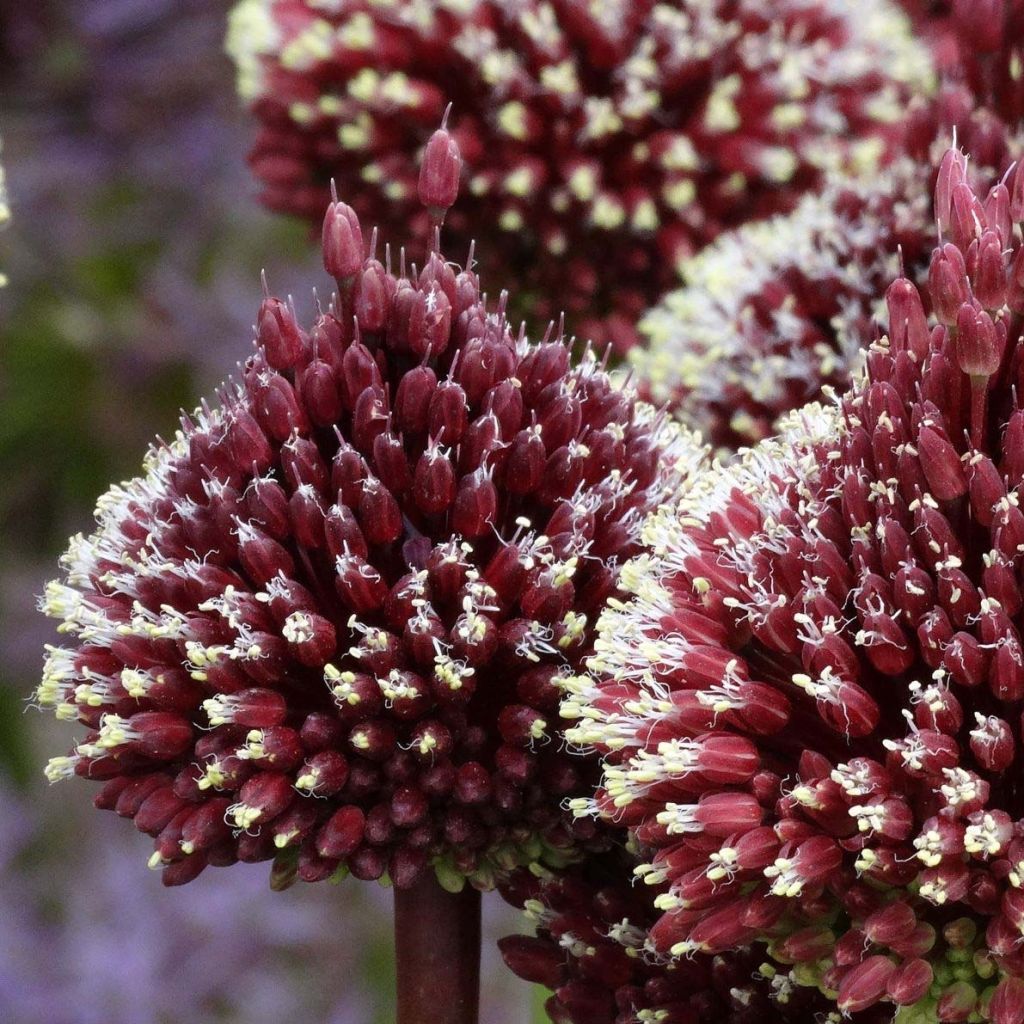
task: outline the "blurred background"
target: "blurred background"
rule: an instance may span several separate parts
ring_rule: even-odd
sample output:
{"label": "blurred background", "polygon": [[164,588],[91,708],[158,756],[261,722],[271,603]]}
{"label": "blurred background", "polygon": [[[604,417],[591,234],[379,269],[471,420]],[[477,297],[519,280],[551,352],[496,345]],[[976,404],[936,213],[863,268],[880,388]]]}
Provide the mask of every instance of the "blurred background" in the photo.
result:
{"label": "blurred background", "polygon": [[[293,294],[301,311],[311,312],[313,285],[328,286],[301,225],[272,217],[257,206],[244,158],[251,130],[237,107],[231,66],[221,51],[228,0],[0,0],[0,138],[13,221],[0,238],[0,268],[10,281],[0,294],[0,1019],[6,1024],[275,1024],[288,1017],[311,1024],[391,1024],[390,895],[376,886],[353,882],[269,891],[267,864],[207,872],[183,889],[165,890],[146,866],[150,841],[114,815],[91,811],[91,787],[75,779],[51,794],[41,774],[47,758],[67,747],[67,731],[27,708],[53,628],[34,607],[70,534],[90,529],[93,504],[109,483],[135,474],[152,435],[174,433],[179,407],[191,408],[247,355],[263,267],[276,294]],[[501,966],[493,939],[518,929],[518,917],[495,897],[487,902],[482,1019],[490,1024],[542,1021],[536,996]]]}

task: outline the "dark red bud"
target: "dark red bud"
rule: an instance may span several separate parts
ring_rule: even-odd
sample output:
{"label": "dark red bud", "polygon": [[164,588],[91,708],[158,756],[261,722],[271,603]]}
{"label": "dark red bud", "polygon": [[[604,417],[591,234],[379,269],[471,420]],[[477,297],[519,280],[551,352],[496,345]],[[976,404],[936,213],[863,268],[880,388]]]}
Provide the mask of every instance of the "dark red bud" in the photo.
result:
{"label": "dark red bud", "polygon": [[393,409],[395,429],[408,437],[422,436],[427,433],[432,399],[437,389],[437,377],[429,367],[421,366],[413,369],[404,375],[399,383]]}
{"label": "dark red bud", "polygon": [[453,381],[445,380],[435,390],[429,403],[429,434],[437,443],[451,446],[457,444],[465,432],[468,422],[468,410],[465,393],[461,387]]}
{"label": "dark red bud", "polygon": [[448,509],[455,497],[455,472],[448,457],[441,453],[436,447],[426,450],[418,461],[415,471],[413,489],[413,496],[418,508],[426,515],[439,515]]}
{"label": "dark red bud", "polygon": [[907,278],[901,277],[891,284],[886,294],[886,300],[889,314],[890,336],[896,350],[905,350],[914,355],[919,361],[923,360],[928,350],[929,336],[927,321],[920,296],[916,287]]}
{"label": "dark red bud", "polygon": [[340,281],[348,280],[361,268],[364,257],[363,239],[359,221],[355,211],[348,205],[336,201],[329,205],[323,222],[322,241],[324,267],[329,275]]}
{"label": "dark red bud", "polygon": [[970,299],[967,278],[967,270],[962,253],[955,245],[947,244],[933,252],[929,268],[928,285],[936,317],[942,323],[949,326],[956,324],[960,307]]}
{"label": "dark red bud", "polygon": [[956,450],[950,442],[930,426],[923,426],[919,432],[917,445],[921,465],[931,490],[935,497],[942,501],[952,501],[966,493],[968,485],[960,458]]}
{"label": "dark red bud", "polygon": [[343,406],[332,366],[321,360],[314,360],[304,370],[301,376],[300,391],[307,411],[313,423],[318,426],[327,426],[337,421],[341,414]]}
{"label": "dark red bud", "polygon": [[935,214],[940,230],[944,234],[949,230],[951,218],[953,190],[966,179],[966,159],[960,151],[950,147],[944,154],[940,164],[935,189]]}
{"label": "dark red bud", "polygon": [[366,263],[356,283],[353,300],[354,313],[361,332],[365,334],[379,334],[384,330],[388,322],[392,298],[395,292],[395,283],[378,260],[371,260]]}
{"label": "dark red bud", "polygon": [[354,806],[345,806],[336,812],[321,829],[317,837],[316,849],[321,856],[329,858],[344,858],[353,853],[362,841],[365,823],[365,817],[362,810]]}
{"label": "dark red bud", "polygon": [[419,178],[418,191],[420,202],[436,217],[442,216],[454,203],[457,198],[461,171],[461,158],[458,145],[446,128],[442,127],[432,135],[425,148]]}
{"label": "dark red bud", "polygon": [[554,990],[566,980],[566,969],[562,950],[549,941],[539,937],[520,935],[503,937],[498,942],[502,957],[509,968],[516,976],[524,980]]}
{"label": "dark red bud", "polygon": [[497,493],[489,474],[484,467],[461,480],[455,501],[452,516],[452,531],[469,540],[484,535],[489,530],[497,511]]}
{"label": "dark red bud", "polygon": [[896,964],[886,956],[877,955],[871,957],[854,967],[844,975],[840,984],[837,1001],[838,1008],[845,1013],[857,1012],[869,1008],[885,996],[887,985],[896,968]]}
{"label": "dark red bud", "polygon": [[299,361],[303,352],[303,344],[301,332],[290,309],[280,299],[268,298],[262,302],[258,318],[258,343],[263,349],[267,361],[272,368],[283,370],[295,366]]}

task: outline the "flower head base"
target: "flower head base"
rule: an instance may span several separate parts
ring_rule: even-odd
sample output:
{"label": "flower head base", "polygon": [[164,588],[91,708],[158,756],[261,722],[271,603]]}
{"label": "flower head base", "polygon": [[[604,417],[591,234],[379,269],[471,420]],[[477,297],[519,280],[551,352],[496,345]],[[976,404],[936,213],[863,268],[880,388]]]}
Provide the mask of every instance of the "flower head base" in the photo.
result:
{"label": "flower head base", "polygon": [[[561,749],[557,713],[560,683],[589,648],[593,624],[647,513],[670,495],[700,448],[627,392],[615,389],[588,349],[574,368],[560,331],[535,344],[507,325],[505,295],[488,307],[471,266],[458,271],[433,246],[421,269],[378,262],[352,209],[335,200],[324,217],[324,263],[340,289],[333,306],[304,331],[289,304],[266,296],[259,311],[256,351],[214,408],[204,404],[171,442],[152,449],[143,476],[114,488],[99,501],[97,532],[74,540],[63,561],[67,578],[49,587],[42,603],[74,645],[51,650],[36,701],[89,730],[69,755],[50,762],[52,780],[74,774],[105,782],[97,803],[129,818],[156,839],[152,863],[170,884],[188,881],[207,865],[276,858],[274,882],[321,879],[345,865],[354,875],[408,885],[431,863],[447,885],[489,884],[496,870],[546,856],[558,862],[594,830],[568,823],[558,804],[581,784],[581,767]],[[423,187],[435,217],[454,194],[428,163]],[[438,132],[449,165],[454,150]]]}
{"label": "flower head base", "polygon": [[[621,850],[589,858],[587,863],[558,874],[518,871],[500,885],[507,901],[524,909],[537,934],[508,936],[498,942],[507,965],[520,977],[554,991],[545,1007],[554,1024],[749,1024],[769,1020],[779,1024],[801,1024],[813,1020],[838,1024],[838,1015],[830,1019],[827,999],[794,981],[789,972],[766,962],[763,949],[747,948],[715,956],[693,953],[676,961],[657,953],[648,942],[648,929],[658,916],[657,889],[629,885],[629,873],[634,862]],[[869,1024],[870,1015],[862,1015],[857,1024]],[[888,1014],[878,1014],[877,1021],[888,1020]]]}
{"label": "flower head base", "polygon": [[[902,15],[885,0],[849,4],[779,0],[768,15],[760,2],[528,2],[511,5],[485,0],[325,4],[304,0],[242,0],[234,11],[228,46],[239,68],[239,89],[262,123],[250,160],[270,207],[318,219],[331,176],[361,201],[360,216],[407,221],[416,214],[416,159],[449,98],[457,100],[449,127],[473,164],[469,198],[449,223],[453,237],[464,246],[481,225],[498,225],[486,258],[516,273],[528,295],[538,291],[559,305],[534,304],[542,316],[567,311],[602,319],[603,334],[624,348],[633,342],[635,318],[673,281],[675,258],[698,247],[729,225],[787,208],[832,165],[874,165],[909,82],[921,86],[930,77],[927,55],[910,38]],[[615,250],[614,270],[603,256]],[[428,230],[420,213],[420,238]]]}
{"label": "flower head base", "polygon": [[765,940],[772,956],[852,1013],[884,1001],[906,1009],[898,1019],[924,1022],[981,1019],[1010,1024],[1024,1015],[1024,809],[1017,788],[1024,675],[1021,631],[1024,518],[1017,504],[1024,475],[1021,314],[1024,310],[1023,178],[1018,169],[980,198],[967,183],[965,158],[950,150],[937,171],[936,214],[946,241],[932,253],[926,300],[907,279],[896,279],[886,294],[890,332],[867,355],[865,376],[834,411],[811,407],[790,419],[782,435],[694,482],[676,509],[658,511],[644,527],[649,552],[624,569],[621,580],[634,596],[602,616],[589,678],[572,680],[563,712],[580,721],[567,737],[606,754],[605,780],[595,801],[575,804],[629,826],[649,855],[644,880],[669,886],[663,914],[649,933],[656,948],[675,956],[695,949],[711,953]]}

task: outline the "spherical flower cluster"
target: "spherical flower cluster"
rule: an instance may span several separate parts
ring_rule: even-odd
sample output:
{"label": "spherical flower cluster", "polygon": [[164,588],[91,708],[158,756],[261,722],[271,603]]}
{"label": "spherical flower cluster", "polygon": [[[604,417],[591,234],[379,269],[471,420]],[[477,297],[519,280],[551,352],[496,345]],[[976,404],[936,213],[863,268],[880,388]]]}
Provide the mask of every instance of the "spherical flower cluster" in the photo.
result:
{"label": "spherical flower cluster", "polygon": [[[558,804],[581,786],[586,765],[566,754],[557,731],[558,682],[588,650],[593,624],[622,562],[634,553],[644,515],[671,495],[697,446],[629,392],[615,389],[589,350],[574,367],[560,329],[536,344],[508,327],[505,294],[488,307],[471,265],[459,271],[433,246],[419,270],[402,253],[397,274],[377,259],[352,208],[333,201],[323,224],[323,257],[339,297],[306,331],[289,305],[267,296],[259,311],[256,345],[238,383],[222,387],[216,408],[204,403],[171,442],[152,449],[142,477],[115,487],[99,501],[96,533],[75,538],[64,558],[65,579],[48,587],[42,606],[75,642],[50,651],[36,701],[89,730],[68,755],[50,761],[50,779],[78,775],[104,782],[97,804],[116,811],[156,838],[152,863],[170,885],[190,880],[207,865],[276,858],[274,884],[324,878],[343,866],[362,879],[383,876],[408,887],[430,863],[446,885],[489,884],[496,869],[549,854],[556,860],[592,829],[575,830]],[[446,175],[458,153],[442,130],[429,146],[419,190],[435,218],[454,197]]]}
{"label": "spherical flower cluster", "polygon": [[[754,948],[674,962],[650,949],[646,932],[658,915],[651,891],[629,885],[629,872],[634,861],[618,850],[563,873],[539,876],[520,870],[501,883],[501,892],[512,905],[523,907],[537,934],[508,936],[498,942],[507,966],[519,977],[554,991],[544,1007],[554,1024],[754,1024],[767,1020],[780,1024],[803,1024],[814,1019],[829,1023],[827,1001],[812,990],[795,984],[788,971],[778,969]],[[869,1024],[871,1018],[861,1014],[857,1024]]]}
{"label": "spherical flower cluster", "polygon": [[918,1022],[986,1020],[1008,1024],[1024,1019],[1024,805],[1019,784],[1024,686],[1024,514],[1018,506],[1024,475],[1024,350],[1020,315],[1024,307],[1024,175],[1018,170],[980,199],[967,183],[965,159],[951,150],[939,166],[934,203],[943,241],[932,255],[926,287],[932,322],[916,286],[899,277],[886,292],[890,332],[868,352],[865,375],[836,410],[811,407],[791,419],[784,433],[696,480],[675,509],[659,510],[645,526],[648,551],[623,569],[621,581],[632,596],[603,615],[589,677],[572,680],[563,712],[579,722],[566,736],[607,756],[603,782],[595,801],[576,801],[578,813],[598,812],[628,827],[649,855],[638,873],[668,890],[655,900],[662,915],[649,932],[655,948],[676,956],[725,950],[760,939],[800,982],[817,986],[848,1013],[886,1002],[904,1008],[897,1020]]}
{"label": "spherical flower cluster", "polygon": [[931,167],[955,134],[972,154],[971,183],[985,191],[1021,150],[1019,136],[963,86],[948,86],[933,101],[914,103],[907,117],[903,154],[876,176],[834,175],[821,190],[805,195],[793,212],[741,227],[722,236],[682,267],[684,287],[669,293],[641,320],[640,331],[648,343],[630,351],[630,360],[647,395],[658,404],[669,403],[683,422],[698,430],[717,448],[734,449],[772,434],[781,415],[821,396],[824,388],[846,390],[885,310],[878,298],[901,267],[916,283],[925,279],[936,227],[928,187]]}
{"label": "spherical flower cluster", "polygon": [[482,225],[495,226],[487,258],[515,273],[534,310],[546,316],[558,313],[543,300],[555,297],[568,311],[596,319],[580,325],[625,349],[635,340],[634,319],[674,280],[675,260],[731,225],[788,208],[828,167],[876,163],[910,83],[921,91],[931,75],[927,52],[910,38],[902,13],[886,0],[778,1],[768,11],[760,0],[644,0],[529,0],[509,5],[491,0],[390,0],[341,4],[296,0],[242,0],[234,12],[228,47],[238,66],[240,91],[261,122],[250,160],[269,207],[319,218],[330,177],[338,179],[362,216],[410,219],[414,216],[416,156],[450,98],[456,101],[450,126],[473,167],[464,214],[453,214],[452,237],[464,245]]}
{"label": "spherical flower cluster", "polygon": [[628,357],[646,395],[656,404],[668,403],[681,421],[703,434],[716,449],[731,450],[772,435],[781,415],[821,396],[823,388],[847,388],[872,331],[878,285],[895,276],[899,252],[916,269],[916,257],[927,257],[930,203],[914,162],[901,158],[894,166],[871,178],[834,178],[820,191],[807,194],[793,212],[729,231],[683,265],[684,287],[668,293],[640,322],[640,332],[648,344],[632,348]]}

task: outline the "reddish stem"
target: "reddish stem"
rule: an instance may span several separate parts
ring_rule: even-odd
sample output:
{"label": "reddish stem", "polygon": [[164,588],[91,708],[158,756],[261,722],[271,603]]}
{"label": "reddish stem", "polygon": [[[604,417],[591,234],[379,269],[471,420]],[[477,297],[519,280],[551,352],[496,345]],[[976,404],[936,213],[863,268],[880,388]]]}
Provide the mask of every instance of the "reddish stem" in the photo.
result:
{"label": "reddish stem", "polygon": [[467,885],[458,895],[448,892],[439,885],[432,872],[427,871],[411,889],[395,889],[395,940],[397,983],[397,1024],[478,1024],[480,952],[480,893]]}

